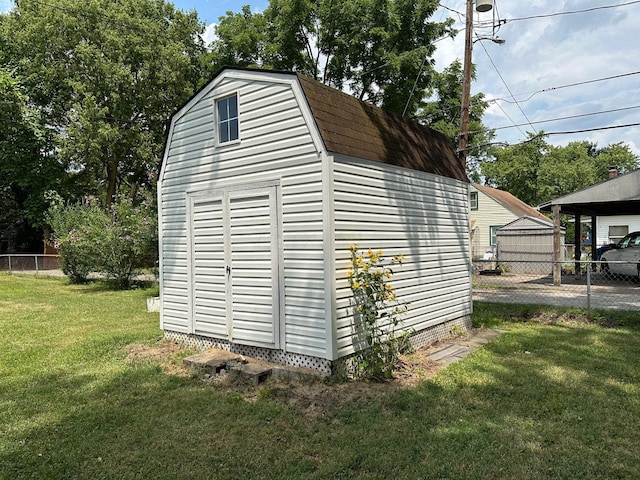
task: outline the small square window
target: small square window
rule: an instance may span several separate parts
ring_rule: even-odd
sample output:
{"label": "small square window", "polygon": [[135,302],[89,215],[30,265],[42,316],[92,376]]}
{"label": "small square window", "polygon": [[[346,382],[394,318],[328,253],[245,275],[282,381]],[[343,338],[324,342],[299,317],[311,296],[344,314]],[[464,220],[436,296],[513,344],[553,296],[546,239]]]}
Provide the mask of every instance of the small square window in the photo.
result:
{"label": "small square window", "polygon": [[477,191],[476,191],[469,192],[470,209],[473,210],[478,210],[478,193]]}
{"label": "small square window", "polygon": [[239,139],[238,99],[236,94],[216,101],[217,111],[218,133],[218,143],[222,144],[234,141]]}

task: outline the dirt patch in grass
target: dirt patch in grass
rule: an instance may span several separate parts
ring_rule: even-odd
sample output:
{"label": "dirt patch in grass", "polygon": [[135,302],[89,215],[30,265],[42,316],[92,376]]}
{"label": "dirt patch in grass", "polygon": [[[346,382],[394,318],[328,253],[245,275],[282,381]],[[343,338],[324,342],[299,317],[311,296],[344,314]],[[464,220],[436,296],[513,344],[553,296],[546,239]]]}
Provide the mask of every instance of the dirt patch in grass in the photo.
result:
{"label": "dirt patch in grass", "polygon": [[179,343],[165,340],[161,340],[151,345],[139,344],[130,344],[125,348],[126,360],[133,364],[159,365],[164,372],[170,375],[188,376],[194,373],[183,365],[182,359],[193,352],[189,350],[185,350]]}
{"label": "dirt patch in grass", "polygon": [[[444,365],[429,358],[430,354],[442,347],[443,343],[458,343],[465,340],[466,336],[459,336],[418,349],[410,354],[402,356],[392,379],[381,382],[359,381],[334,381],[323,378],[306,377],[299,380],[283,380],[272,378],[258,385],[251,384],[245,377],[232,371],[223,376],[202,376],[202,380],[223,391],[236,395],[241,395],[246,401],[253,402],[263,399],[273,399],[293,405],[314,417],[323,418],[342,405],[361,400],[379,398],[400,389],[411,388],[434,376]],[[152,345],[132,344],[126,348],[126,360],[135,364],[158,365],[167,375],[194,376],[194,371],[184,366],[182,359],[195,351],[186,350],[177,342],[162,340]]]}

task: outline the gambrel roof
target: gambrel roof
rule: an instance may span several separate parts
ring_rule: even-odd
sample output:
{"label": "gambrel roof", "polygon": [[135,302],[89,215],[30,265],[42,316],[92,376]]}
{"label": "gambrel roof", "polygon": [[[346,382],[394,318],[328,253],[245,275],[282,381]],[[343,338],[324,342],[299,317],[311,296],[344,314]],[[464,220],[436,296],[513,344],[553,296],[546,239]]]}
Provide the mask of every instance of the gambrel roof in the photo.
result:
{"label": "gambrel roof", "polygon": [[304,96],[326,151],[389,164],[430,173],[468,182],[464,164],[457,156],[453,145],[447,136],[414,121],[386,111],[299,73],[232,67],[224,67],[219,73],[188,101],[174,113],[170,122],[202,94],[203,90],[208,89],[216,79],[228,71],[263,73],[268,81],[278,77],[287,79],[296,79]]}
{"label": "gambrel roof", "polygon": [[459,160],[449,139],[443,134],[416,122],[386,111],[380,108],[300,74],[296,73],[323,140],[328,151],[428,172],[464,181],[468,181],[463,163]]}

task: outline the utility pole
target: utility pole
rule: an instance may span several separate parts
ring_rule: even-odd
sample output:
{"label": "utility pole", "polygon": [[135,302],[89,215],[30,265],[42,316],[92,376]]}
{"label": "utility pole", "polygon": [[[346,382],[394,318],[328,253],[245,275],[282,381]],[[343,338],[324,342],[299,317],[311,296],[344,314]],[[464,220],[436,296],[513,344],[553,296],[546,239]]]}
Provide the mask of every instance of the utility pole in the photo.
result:
{"label": "utility pole", "polygon": [[473,0],[467,0],[466,11],[465,44],[463,70],[462,97],[462,104],[460,130],[458,150],[460,161],[466,169],[466,163],[468,140],[469,108],[470,110],[470,91],[472,63],[472,54],[473,44],[472,40],[473,28]]}
{"label": "utility pole", "polygon": [[[458,151],[460,160],[466,169],[467,150],[469,137],[469,123],[470,95],[472,64],[473,34],[473,6],[474,0],[466,0],[466,7],[465,43],[463,71],[462,100],[461,118]],[[491,10],[493,6],[492,0],[476,0],[476,9],[480,12],[486,12]]]}

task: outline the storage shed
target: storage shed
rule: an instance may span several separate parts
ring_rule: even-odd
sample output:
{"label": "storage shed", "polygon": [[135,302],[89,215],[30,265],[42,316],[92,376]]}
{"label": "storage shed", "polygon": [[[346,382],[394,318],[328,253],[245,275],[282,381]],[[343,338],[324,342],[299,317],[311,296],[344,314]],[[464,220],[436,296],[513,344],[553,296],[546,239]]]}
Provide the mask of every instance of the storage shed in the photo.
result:
{"label": "storage shed", "polygon": [[468,182],[464,168],[445,135],[382,110],[297,73],[225,68],[172,116],[158,184],[161,326],[166,336],[202,347],[215,347],[287,365],[305,366],[330,374],[337,361],[355,353],[359,332],[353,321],[354,307],[346,275],[350,264],[350,245],[357,243],[361,249],[382,249],[386,255],[404,254],[407,260],[392,276],[398,297],[409,305],[402,326],[412,332],[414,344],[421,345],[449,335],[452,325],[468,327],[472,308],[469,246]]}
{"label": "storage shed", "polygon": [[[497,256],[498,262],[503,262],[518,273],[539,273],[543,270],[551,270],[551,263],[553,259],[553,233],[554,227],[552,221],[546,221],[536,217],[523,216],[496,230]],[[561,231],[561,245],[564,245],[564,227]]]}

